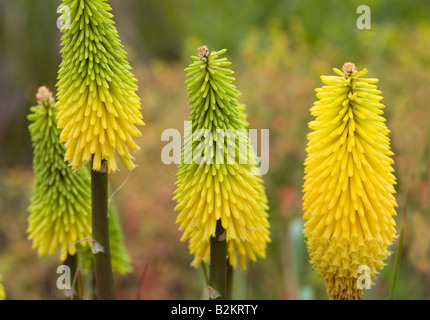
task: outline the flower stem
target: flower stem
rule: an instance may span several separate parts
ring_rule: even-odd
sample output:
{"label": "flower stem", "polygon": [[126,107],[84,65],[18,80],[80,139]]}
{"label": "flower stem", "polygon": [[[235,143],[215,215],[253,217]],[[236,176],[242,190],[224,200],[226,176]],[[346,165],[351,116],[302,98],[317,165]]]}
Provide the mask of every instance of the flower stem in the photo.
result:
{"label": "flower stem", "polygon": [[222,227],[220,219],[219,221],[218,219],[216,228],[215,237],[212,237],[210,243],[210,262],[209,285],[214,291],[210,295],[210,299],[228,299],[229,296],[228,291],[228,286],[229,288],[227,277],[228,274],[227,269],[228,271],[227,249],[225,237],[225,229]]}
{"label": "flower stem", "polygon": [[231,300],[232,298],[233,279],[233,270],[232,266],[228,263],[228,259],[226,259],[226,261],[227,267],[226,265],[227,273],[227,290],[226,294],[227,300]]}
{"label": "flower stem", "polygon": [[77,259],[77,254],[73,255],[68,255],[65,261],[65,265],[66,265],[70,268],[71,272],[72,280],[72,288],[70,292],[70,296],[69,296],[65,299],[72,300],[82,300],[83,294],[82,278],[79,271]]}
{"label": "flower stem", "polygon": [[115,300],[115,292],[111,259],[110,253],[109,232],[108,201],[108,173],[107,162],[103,160],[99,171],[91,170],[91,184],[92,206],[92,221],[93,239],[96,245],[100,245],[98,252],[94,252],[94,271],[96,283],[98,299],[103,300]]}
{"label": "flower stem", "polygon": [[397,247],[395,261],[395,265],[393,277],[392,285],[390,293],[390,300],[394,300],[397,281],[397,277],[400,265],[401,256],[402,252],[402,248],[404,235],[406,224],[407,209],[406,204],[403,213],[403,215],[401,229],[398,246]]}

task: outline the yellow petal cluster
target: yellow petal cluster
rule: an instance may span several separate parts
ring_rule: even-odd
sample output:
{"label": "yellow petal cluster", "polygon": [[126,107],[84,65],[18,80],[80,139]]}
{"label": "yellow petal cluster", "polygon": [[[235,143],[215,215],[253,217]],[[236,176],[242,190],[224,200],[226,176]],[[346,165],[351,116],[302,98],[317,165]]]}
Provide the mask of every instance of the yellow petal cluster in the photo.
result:
{"label": "yellow petal cluster", "polygon": [[316,89],[317,101],[310,110],[315,119],[309,123],[309,128],[313,130],[308,135],[307,158],[305,162],[305,176],[303,204],[305,227],[304,231],[313,266],[325,282],[330,299],[361,299],[364,289],[357,286],[357,280],[363,273],[357,273],[358,266],[367,266],[372,280],[384,265],[384,261],[390,254],[388,248],[395,238],[395,222],[393,218],[397,204],[394,196],[396,180],[393,174],[393,154],[390,148],[389,131],[385,124],[381,92],[376,85],[378,79],[361,77],[368,73],[366,69],[358,72],[353,64],[347,62],[342,70],[334,69],[338,76],[321,76],[324,87]]}
{"label": "yellow petal cluster", "polygon": [[[258,256],[265,259],[267,242],[270,242],[270,236],[267,210],[269,209],[266,195],[262,183],[262,179],[258,177],[260,185],[255,187],[257,192],[255,195],[256,205],[260,207],[250,220],[243,219],[246,223],[241,222],[240,214],[242,213],[240,209],[243,205],[239,202],[236,209],[232,209],[239,212],[236,214],[227,210],[227,214],[222,214],[222,208],[220,217],[226,220],[221,220],[223,226],[226,230],[227,250],[229,259],[229,263],[232,267],[236,266],[238,261],[241,268],[246,270],[247,264],[247,256],[251,261],[256,262]],[[195,255],[191,265],[197,267],[202,262],[210,261],[210,237],[215,235],[215,231],[217,216],[212,215],[210,220],[215,226],[201,227],[193,227],[194,231],[190,236],[189,246],[190,254]],[[187,236],[184,234],[181,240],[185,241]],[[221,200],[228,205],[228,199]],[[239,201],[243,201],[237,193]],[[182,222],[179,216],[177,222]],[[211,231],[209,238],[207,233]],[[221,208],[225,207],[221,204]],[[248,210],[245,206],[244,210]],[[252,210],[250,206],[249,210]]]}
{"label": "yellow petal cluster", "polygon": [[103,0],[63,0],[63,4],[70,9],[70,28],[64,27],[62,41],[62,60],[58,76],[57,106],[60,111],[58,115],[58,127],[62,129],[61,142],[65,142],[67,150],[65,157],[73,167],[80,169],[83,163],[90,161],[94,157],[92,164],[92,170],[99,170],[103,159],[107,160],[109,171],[113,172],[119,169],[114,155],[117,152],[121,161],[128,170],[132,170],[135,166],[129,148],[135,151],[139,148],[132,138],[142,135],[135,125],[144,125],[140,111],[140,100],[136,93],[137,89],[136,80],[130,72],[131,68],[126,59],[126,54],[122,47],[119,37],[110,13],[111,7]]}

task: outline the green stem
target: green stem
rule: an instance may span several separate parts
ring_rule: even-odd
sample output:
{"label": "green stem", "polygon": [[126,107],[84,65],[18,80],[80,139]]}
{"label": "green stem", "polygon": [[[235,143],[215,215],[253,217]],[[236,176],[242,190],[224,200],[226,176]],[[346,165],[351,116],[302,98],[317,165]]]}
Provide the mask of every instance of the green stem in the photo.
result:
{"label": "green stem", "polygon": [[227,271],[227,290],[226,294],[227,300],[231,300],[232,298],[233,279],[233,270],[232,266],[228,263],[228,259],[226,259],[227,261],[227,267],[226,265]]}
{"label": "green stem", "polygon": [[403,213],[401,229],[398,246],[397,247],[395,261],[395,266],[392,284],[390,295],[390,300],[394,300],[396,287],[398,271],[399,269],[402,251],[402,248],[404,235],[406,223],[407,210],[406,203],[405,206]]}
{"label": "green stem", "polygon": [[227,256],[227,249],[225,237],[225,230],[222,226],[220,220],[217,221],[216,232],[215,237],[212,237],[210,243],[210,262],[209,285],[213,290],[210,294],[210,299],[228,299],[229,293],[228,295],[227,267],[228,263]]}
{"label": "green stem", "polygon": [[94,245],[100,245],[100,251],[94,254],[94,270],[98,299],[103,300],[115,300],[115,292],[110,252],[109,233],[108,200],[108,173],[107,162],[103,160],[99,171],[91,170],[92,215],[92,224]]}
{"label": "green stem", "polygon": [[95,280],[94,269],[94,265],[89,271],[86,277],[87,279],[88,286],[87,292],[87,296],[92,300],[97,300],[96,285]]}
{"label": "green stem", "polygon": [[[66,265],[70,268],[70,272],[72,279],[72,285],[71,294],[65,299],[70,300],[81,300],[82,298],[81,292],[82,286],[80,282],[80,276],[75,274],[76,273],[78,269],[77,264],[77,254],[73,255],[68,255],[65,261],[65,265]],[[75,276],[76,278],[77,276],[76,281],[75,280]]]}
{"label": "green stem", "polygon": [[207,285],[209,285],[209,272],[208,267],[206,263],[202,263],[201,265],[204,278],[206,286]]}

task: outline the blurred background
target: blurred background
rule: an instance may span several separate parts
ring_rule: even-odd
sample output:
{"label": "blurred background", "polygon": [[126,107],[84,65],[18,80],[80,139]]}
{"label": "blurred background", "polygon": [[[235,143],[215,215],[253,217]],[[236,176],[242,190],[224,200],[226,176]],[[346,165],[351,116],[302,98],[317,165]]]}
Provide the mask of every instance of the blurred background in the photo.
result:
{"label": "blurred background", "polygon": [[[160,155],[166,142],[161,142],[161,133],[169,127],[183,131],[183,121],[188,118],[188,112],[184,70],[199,46],[205,44],[212,50],[226,48],[241,96],[240,102],[245,103],[251,128],[270,129],[270,169],[264,179],[269,200],[272,243],[268,246],[267,259],[260,259],[245,272],[236,271],[234,297],[258,299],[327,299],[324,286],[310,265],[302,233],[301,203],[307,127],[311,119],[309,109],[316,99],[314,89],[321,86],[320,75],[332,74],[332,67],[341,68],[344,62],[353,61],[359,69],[368,68],[370,77],[379,77],[392,144],[397,179],[398,231],[403,210],[407,206],[408,215],[396,293],[397,299],[430,299],[430,152],[430,104],[430,1],[383,0],[366,2],[326,0],[239,0],[235,1],[219,0],[110,0],[116,25],[138,82],[145,125],[137,142],[142,148],[136,155],[138,168],[132,172],[125,186],[115,196],[134,270],[130,275],[116,277],[118,299],[198,299],[202,297],[204,283],[202,270],[191,267],[186,243],[181,243],[172,199],[177,165],[163,165]],[[0,0],[0,269],[9,299],[62,299],[63,293],[55,287],[58,255],[39,258],[26,237],[28,208],[33,179],[31,142],[29,137],[27,115],[30,107],[36,103],[35,94],[39,86],[46,85],[54,92],[60,57],[60,31],[56,28],[58,0]],[[372,289],[365,293],[364,299],[388,299],[395,267],[393,253]],[[371,30],[359,30],[356,25],[358,4],[367,4],[371,10]],[[114,189],[127,179],[127,172],[123,166],[121,171],[109,177]],[[397,242],[390,249],[395,253]]]}

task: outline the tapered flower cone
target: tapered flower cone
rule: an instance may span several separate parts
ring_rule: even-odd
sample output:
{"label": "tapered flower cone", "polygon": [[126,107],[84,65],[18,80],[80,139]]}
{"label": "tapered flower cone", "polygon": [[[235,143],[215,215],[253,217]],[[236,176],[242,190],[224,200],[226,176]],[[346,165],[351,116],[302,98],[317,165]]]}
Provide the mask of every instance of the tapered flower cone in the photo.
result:
{"label": "tapered flower cone", "polygon": [[[237,98],[239,93],[233,83],[232,71],[226,68],[231,63],[225,58],[219,58],[226,50],[209,53],[208,48],[204,46],[199,49],[197,56],[192,57],[194,61],[187,69],[187,78],[191,125],[185,135],[184,147],[182,151],[182,161],[178,168],[176,196],[174,198],[178,204],[175,210],[180,212],[176,219],[184,233],[181,240],[189,240],[189,252],[195,256],[192,265],[196,266],[210,258],[210,238],[215,236],[216,224],[219,219],[224,229],[230,266],[236,266],[238,257],[241,268],[246,268],[246,257],[254,261],[258,257],[265,257],[266,246],[270,239],[267,200],[261,178],[257,175],[258,171],[252,149],[248,152],[249,138],[245,128],[244,106],[239,106]],[[203,137],[194,137],[199,131],[203,133]],[[243,154],[247,161],[237,161]],[[233,141],[233,133],[240,138]],[[226,138],[217,134],[224,132]]]}
{"label": "tapered flower cone", "polygon": [[126,59],[126,54],[122,47],[119,37],[110,13],[111,7],[103,0],[63,0],[63,5],[69,9],[70,28],[63,27],[64,34],[62,38],[62,60],[58,76],[58,101],[57,106],[60,111],[58,115],[58,127],[64,129],[61,134],[61,142],[65,142],[67,150],[65,157],[74,168],[80,169],[83,163],[90,161],[93,156],[92,169],[98,171],[101,167],[101,163],[103,159],[107,160],[109,171],[114,173],[118,168],[115,157],[115,149],[121,161],[128,170],[132,170],[135,166],[129,148],[135,151],[139,148],[132,138],[142,135],[135,125],[144,125],[140,111],[140,101],[136,93],[137,89],[136,80],[130,71],[131,67]]}
{"label": "tapered flower cone", "polygon": [[[57,127],[56,116],[58,112],[51,94],[46,87],[41,87],[38,93],[39,104],[31,108],[31,112],[28,117],[31,123],[29,127],[33,146],[33,167],[35,175],[31,203],[28,209],[30,213],[29,219],[28,236],[39,255],[54,254],[60,246],[60,258],[63,262],[69,254],[73,256],[76,252],[76,241],[91,237],[91,193],[89,172],[85,169],[78,173],[73,172],[71,167],[64,161],[65,147],[59,140],[60,131]],[[79,243],[86,245],[85,241]]]}
{"label": "tapered flower cone", "polygon": [[[361,299],[364,289],[357,281],[367,269],[372,280],[383,267],[385,259],[390,255],[388,248],[393,241],[396,232],[394,219],[396,203],[394,196],[396,180],[393,174],[390,143],[381,104],[382,96],[376,85],[378,79],[362,78],[367,72],[366,68],[358,73],[352,63],[346,63],[342,71],[333,69],[340,76],[322,76],[323,87],[316,90],[319,101],[315,102],[311,112],[315,119],[308,124],[312,131],[308,136],[307,158],[305,164],[304,203],[305,234],[313,266],[325,282],[330,299]],[[356,269],[361,265],[362,271]]]}
{"label": "tapered flower cone", "polygon": [[2,275],[0,275],[0,300],[4,300],[6,299],[6,295],[4,287],[2,283]]}
{"label": "tapered flower cone", "polygon": [[[39,256],[47,253],[54,254],[59,246],[61,247],[60,260],[65,261],[67,256],[76,254],[76,242],[80,243],[87,248],[80,249],[80,262],[84,267],[93,264],[93,258],[90,246],[85,246],[90,242],[81,240],[90,238],[92,234],[91,227],[91,189],[90,172],[85,165],[80,172],[75,172],[64,161],[65,147],[59,140],[61,130],[57,129],[57,123],[56,116],[58,112],[51,94],[46,87],[40,87],[37,96],[40,104],[32,108],[28,119],[32,122],[29,128],[32,138],[34,150],[34,164],[35,179],[33,189],[33,195],[29,209],[30,214],[28,231],[29,239],[33,240],[33,248],[38,250]],[[111,206],[109,211],[110,215],[109,224],[110,243],[113,269],[120,274],[126,274],[132,270],[130,258],[124,244],[122,230],[117,211]]]}

